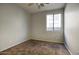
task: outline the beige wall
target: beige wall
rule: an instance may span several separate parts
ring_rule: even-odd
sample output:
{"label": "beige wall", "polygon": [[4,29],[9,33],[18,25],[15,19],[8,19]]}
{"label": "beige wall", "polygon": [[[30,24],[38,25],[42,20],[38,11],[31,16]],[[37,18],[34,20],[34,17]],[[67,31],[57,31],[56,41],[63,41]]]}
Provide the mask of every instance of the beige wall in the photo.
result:
{"label": "beige wall", "polygon": [[[63,27],[62,25],[62,30],[61,31],[49,32],[46,31],[46,14],[50,14],[55,12],[56,13],[62,13],[63,15],[63,10],[55,10],[57,11],[52,12],[54,11],[48,11],[44,12],[36,13],[32,15],[32,37],[31,35],[32,39],[42,40],[44,41],[57,42],[63,42]],[[63,18],[62,21],[63,23]]]}
{"label": "beige wall", "polygon": [[15,5],[17,4],[0,4],[0,51],[2,51],[8,48],[23,42],[29,39],[30,31],[30,22],[29,24],[30,20],[30,14],[27,13],[22,9],[17,6]]}
{"label": "beige wall", "polygon": [[72,54],[79,54],[79,4],[67,4],[66,8],[65,9],[65,22],[64,20],[65,24],[65,37],[66,45],[65,43],[66,46]]}

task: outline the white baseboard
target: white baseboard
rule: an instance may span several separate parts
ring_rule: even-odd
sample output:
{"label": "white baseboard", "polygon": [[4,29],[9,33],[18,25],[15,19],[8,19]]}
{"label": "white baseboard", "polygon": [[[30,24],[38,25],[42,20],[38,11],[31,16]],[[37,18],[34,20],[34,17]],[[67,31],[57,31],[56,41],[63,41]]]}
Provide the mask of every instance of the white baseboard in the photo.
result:
{"label": "white baseboard", "polygon": [[67,49],[71,56],[72,55],[73,55],[71,51],[67,46],[65,43],[66,50]]}
{"label": "white baseboard", "polygon": [[12,45],[0,50],[0,52],[6,50],[15,46],[24,42],[30,40],[28,39],[26,40],[24,40],[20,42],[16,42],[18,43]]}
{"label": "white baseboard", "polygon": [[42,40],[40,39],[32,39],[35,40],[45,41],[50,42],[61,43],[65,43],[63,42],[56,41],[52,41],[45,39],[47,40],[43,39]]}

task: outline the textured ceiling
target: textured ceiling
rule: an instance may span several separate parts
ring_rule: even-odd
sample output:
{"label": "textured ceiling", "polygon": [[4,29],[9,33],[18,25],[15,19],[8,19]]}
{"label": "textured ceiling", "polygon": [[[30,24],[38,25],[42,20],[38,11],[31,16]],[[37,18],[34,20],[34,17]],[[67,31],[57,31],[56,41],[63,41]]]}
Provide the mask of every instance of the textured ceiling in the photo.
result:
{"label": "textured ceiling", "polygon": [[51,10],[56,9],[64,8],[65,4],[63,3],[55,3],[45,4],[45,6],[40,8],[40,9],[34,4],[35,5],[28,6],[28,3],[19,3],[18,5],[26,10],[27,12],[32,13],[37,13],[38,12]]}

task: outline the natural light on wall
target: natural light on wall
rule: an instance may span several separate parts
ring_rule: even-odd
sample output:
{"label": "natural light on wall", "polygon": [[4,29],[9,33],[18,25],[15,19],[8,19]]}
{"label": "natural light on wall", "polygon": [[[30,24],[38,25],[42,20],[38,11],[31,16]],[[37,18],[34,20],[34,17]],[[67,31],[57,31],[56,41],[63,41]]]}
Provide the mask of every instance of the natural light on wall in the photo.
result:
{"label": "natural light on wall", "polygon": [[46,30],[49,31],[59,31],[61,28],[61,14],[47,14],[46,17]]}

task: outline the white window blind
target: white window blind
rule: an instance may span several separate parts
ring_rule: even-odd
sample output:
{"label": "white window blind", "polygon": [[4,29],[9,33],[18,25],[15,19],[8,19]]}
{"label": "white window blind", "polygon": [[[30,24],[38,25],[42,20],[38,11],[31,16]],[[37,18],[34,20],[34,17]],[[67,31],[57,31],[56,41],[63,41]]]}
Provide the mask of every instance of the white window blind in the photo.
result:
{"label": "white window blind", "polygon": [[61,28],[61,14],[49,14],[47,15],[46,16],[46,30],[49,31],[60,30]]}

